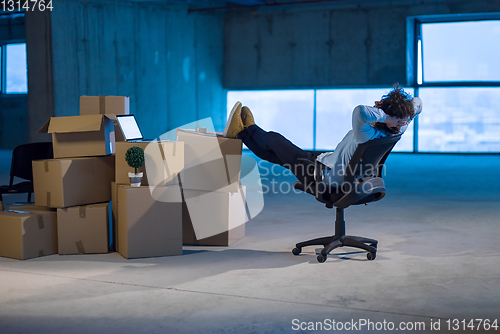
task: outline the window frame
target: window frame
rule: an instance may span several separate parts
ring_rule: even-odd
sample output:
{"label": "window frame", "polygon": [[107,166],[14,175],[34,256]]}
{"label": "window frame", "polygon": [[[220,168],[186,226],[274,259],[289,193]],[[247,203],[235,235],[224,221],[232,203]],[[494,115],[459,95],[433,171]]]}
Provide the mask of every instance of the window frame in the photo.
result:
{"label": "window frame", "polygon": [[[424,74],[424,57],[423,53],[424,43],[422,33],[422,25],[432,23],[449,23],[479,21],[492,21],[490,20],[500,21],[500,12],[495,12],[491,13],[455,14],[436,15],[412,16],[407,18],[407,81],[409,87],[413,87],[414,93],[414,97],[419,97],[419,88],[456,88],[460,87],[465,88],[490,87],[492,88],[500,87],[500,80],[490,81],[438,81],[426,82]],[[418,134],[419,126],[418,117],[413,121],[414,131],[414,148],[413,152],[416,153],[420,152],[418,148]],[[468,154],[491,154],[495,152],[437,152],[435,153]],[[419,82],[419,69],[421,73],[422,82]],[[435,152],[421,152],[425,154]]]}

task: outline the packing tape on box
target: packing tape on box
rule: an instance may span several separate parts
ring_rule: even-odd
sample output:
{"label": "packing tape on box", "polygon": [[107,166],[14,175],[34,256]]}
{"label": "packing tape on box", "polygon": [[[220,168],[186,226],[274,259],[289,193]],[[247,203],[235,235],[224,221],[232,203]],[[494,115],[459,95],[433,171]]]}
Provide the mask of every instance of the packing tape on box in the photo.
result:
{"label": "packing tape on box", "polygon": [[104,114],[105,112],[105,96],[99,96],[99,112],[100,114]]}
{"label": "packing tape on box", "polygon": [[80,240],[76,242],[75,243],[75,244],[77,248],[78,254],[85,254],[85,250],[83,244],[81,240]]}
{"label": "packing tape on box", "polygon": [[51,194],[48,190],[46,196],[46,206],[50,207],[51,205]]}
{"label": "packing tape on box", "polygon": [[245,210],[246,218],[245,222],[249,221],[251,218],[251,216],[249,208],[246,200],[245,193],[243,191],[243,187],[240,186],[239,189]]}
{"label": "packing tape on box", "polygon": [[37,213],[37,217],[39,229],[43,229],[44,227],[43,216],[38,214]]}
{"label": "packing tape on box", "polygon": [[86,218],[86,206],[80,206],[79,209],[79,214],[80,218]]}
{"label": "packing tape on box", "polygon": [[39,255],[38,253],[39,257],[45,256],[44,255],[44,250],[39,250]]}
{"label": "packing tape on box", "polygon": [[48,160],[44,160],[44,165],[45,173],[48,173],[49,171],[49,166],[48,162],[49,162]]}
{"label": "packing tape on box", "polygon": [[[162,144],[159,141],[159,148],[161,156],[163,163],[164,166],[166,170],[167,176],[168,177],[170,178],[171,174],[169,169],[167,160],[165,152]],[[175,143],[174,145],[174,153],[175,151]]]}
{"label": "packing tape on box", "polygon": [[229,170],[229,166],[227,162],[227,158],[226,155],[223,155],[224,162],[225,166],[226,175],[227,179],[227,184],[230,185],[231,183],[231,179]]}

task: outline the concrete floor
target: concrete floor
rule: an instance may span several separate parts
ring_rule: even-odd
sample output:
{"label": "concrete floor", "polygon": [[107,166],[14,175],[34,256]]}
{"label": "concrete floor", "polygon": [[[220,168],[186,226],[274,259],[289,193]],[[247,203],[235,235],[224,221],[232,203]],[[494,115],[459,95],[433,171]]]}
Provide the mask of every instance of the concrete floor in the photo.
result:
{"label": "concrete floor", "polygon": [[[484,330],[471,329],[447,330],[446,319],[500,319],[500,269],[498,265],[500,225],[500,193],[497,177],[500,155],[418,155],[392,153],[387,162],[386,198],[366,206],[353,206],[346,210],[347,233],[379,239],[377,259],[369,262],[365,253],[349,248],[334,251],[324,264],[317,263],[314,247],[306,248],[300,256],[292,256],[291,250],[296,242],[332,233],[335,210],[327,209],[307,194],[266,194],[264,211],[247,224],[247,236],[230,247],[185,247],[183,256],[127,260],[116,253],[100,255],[64,256],[55,255],[23,261],[0,258],[0,333],[245,333],[294,333],[301,323],[303,332],[312,332],[309,322],[324,322],[326,330],[331,321],[355,323],[358,329],[337,332],[362,333],[394,333],[401,323],[411,326],[425,326],[425,330],[398,330],[405,333],[492,333]],[[0,173],[5,183],[9,164],[4,150]],[[291,177],[279,176],[278,182],[292,182]],[[440,332],[430,328],[440,322]],[[359,326],[368,322],[377,327]],[[395,330],[388,330],[393,322]]]}

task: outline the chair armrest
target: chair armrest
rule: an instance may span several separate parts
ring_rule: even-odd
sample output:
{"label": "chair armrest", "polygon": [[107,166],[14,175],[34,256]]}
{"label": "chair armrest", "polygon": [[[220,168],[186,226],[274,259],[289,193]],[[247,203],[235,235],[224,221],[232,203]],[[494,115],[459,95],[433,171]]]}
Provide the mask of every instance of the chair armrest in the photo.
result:
{"label": "chair armrest", "polygon": [[309,164],[314,165],[314,181],[318,183],[322,182],[324,180],[323,171],[324,170],[330,170],[331,168],[322,163],[317,160],[313,160],[306,158],[298,158],[299,161],[304,161]]}

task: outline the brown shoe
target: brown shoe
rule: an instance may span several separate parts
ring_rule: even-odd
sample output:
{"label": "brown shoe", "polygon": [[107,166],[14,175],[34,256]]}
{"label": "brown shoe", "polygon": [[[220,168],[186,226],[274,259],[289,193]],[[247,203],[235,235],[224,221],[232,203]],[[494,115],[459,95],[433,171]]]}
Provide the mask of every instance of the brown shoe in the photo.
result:
{"label": "brown shoe", "polygon": [[225,128],[223,133],[223,137],[236,139],[238,134],[245,128],[243,123],[241,117],[242,104],[238,100],[233,107],[229,116],[228,121]]}
{"label": "brown shoe", "polygon": [[245,106],[242,108],[241,115],[242,121],[244,125],[245,128],[247,128],[251,125],[255,125],[255,124],[252,112],[250,110],[247,106]]}

